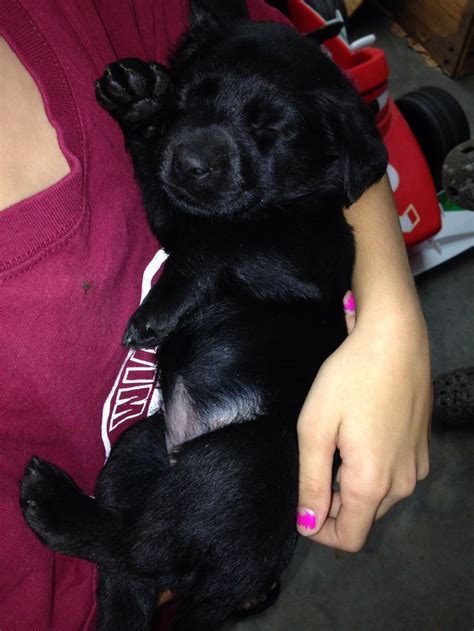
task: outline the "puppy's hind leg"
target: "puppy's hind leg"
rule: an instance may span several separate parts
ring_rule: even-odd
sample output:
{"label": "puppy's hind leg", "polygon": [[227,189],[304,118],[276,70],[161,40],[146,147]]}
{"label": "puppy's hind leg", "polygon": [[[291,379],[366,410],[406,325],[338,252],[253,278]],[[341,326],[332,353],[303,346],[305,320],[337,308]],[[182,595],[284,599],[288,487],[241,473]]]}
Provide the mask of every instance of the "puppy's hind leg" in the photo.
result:
{"label": "puppy's hind leg", "polygon": [[183,607],[178,608],[176,622],[174,626],[174,631],[211,631],[220,627],[226,620],[229,616],[225,610],[220,610],[215,601],[208,601],[194,602],[191,600]]}
{"label": "puppy's hind leg", "polygon": [[99,567],[99,578],[97,592],[98,611],[97,624],[97,631],[149,631],[154,611],[158,598],[158,590],[151,582],[141,581],[123,574],[112,573],[105,569]]}
{"label": "puppy's hind leg", "polygon": [[139,421],[125,431],[114,445],[106,464],[99,476],[95,491],[95,497],[102,505],[126,512],[140,511],[143,506],[143,498],[149,496],[157,485],[162,474],[170,465],[166,446],[165,423],[162,412],[158,412],[152,416]]}
{"label": "puppy's hind leg", "polygon": [[82,492],[69,475],[58,467],[35,456],[27,466],[21,484],[20,502],[25,520],[41,541],[55,551],[97,562],[107,557],[108,542],[113,539],[113,523],[116,515],[104,509],[91,497]]}

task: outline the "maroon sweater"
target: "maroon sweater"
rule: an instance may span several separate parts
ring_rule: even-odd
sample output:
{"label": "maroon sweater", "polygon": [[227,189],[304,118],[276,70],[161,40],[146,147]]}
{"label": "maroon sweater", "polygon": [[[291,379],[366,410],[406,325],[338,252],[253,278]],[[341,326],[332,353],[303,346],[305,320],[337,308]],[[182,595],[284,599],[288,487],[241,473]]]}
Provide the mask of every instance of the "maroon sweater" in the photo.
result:
{"label": "maroon sweater", "polygon": [[[179,0],[1,0],[0,31],[36,81],[70,167],[70,173],[58,183],[0,213],[0,533],[0,627],[2,631],[73,631],[94,629],[95,610],[95,572],[92,564],[50,552],[24,524],[19,507],[19,481],[26,463],[34,453],[65,468],[87,492],[92,492],[96,477],[117,435],[156,405],[153,356],[146,351],[128,352],[119,344],[127,321],[149,288],[165,257],[149,230],[119,128],[94,100],[94,82],[102,73],[106,64],[118,58],[134,56],[163,62],[187,25],[187,1]],[[253,19],[282,19],[279,15],[259,0],[249,1]]]}

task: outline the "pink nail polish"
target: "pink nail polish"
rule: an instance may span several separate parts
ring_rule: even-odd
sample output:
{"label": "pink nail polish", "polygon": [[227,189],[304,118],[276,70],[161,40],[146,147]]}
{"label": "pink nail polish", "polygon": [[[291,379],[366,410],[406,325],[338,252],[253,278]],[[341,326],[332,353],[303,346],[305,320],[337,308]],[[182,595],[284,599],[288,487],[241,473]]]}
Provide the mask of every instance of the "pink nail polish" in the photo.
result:
{"label": "pink nail polish", "polygon": [[352,292],[347,292],[344,298],[343,303],[344,308],[347,313],[355,313],[356,308],[356,304],[354,296]]}
{"label": "pink nail polish", "polygon": [[317,518],[315,514],[312,510],[305,508],[299,506],[297,513],[297,525],[301,528],[310,532],[315,530],[317,525]]}

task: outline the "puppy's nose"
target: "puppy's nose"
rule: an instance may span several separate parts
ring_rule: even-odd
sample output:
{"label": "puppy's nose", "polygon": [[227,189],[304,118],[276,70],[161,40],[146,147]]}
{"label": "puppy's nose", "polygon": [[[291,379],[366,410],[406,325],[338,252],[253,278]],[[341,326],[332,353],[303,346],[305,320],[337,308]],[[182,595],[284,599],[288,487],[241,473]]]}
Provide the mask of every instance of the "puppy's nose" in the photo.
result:
{"label": "puppy's nose", "polygon": [[174,150],[173,164],[176,171],[181,175],[191,177],[197,180],[202,180],[211,172],[211,166],[207,157],[200,151],[185,145],[180,145]]}

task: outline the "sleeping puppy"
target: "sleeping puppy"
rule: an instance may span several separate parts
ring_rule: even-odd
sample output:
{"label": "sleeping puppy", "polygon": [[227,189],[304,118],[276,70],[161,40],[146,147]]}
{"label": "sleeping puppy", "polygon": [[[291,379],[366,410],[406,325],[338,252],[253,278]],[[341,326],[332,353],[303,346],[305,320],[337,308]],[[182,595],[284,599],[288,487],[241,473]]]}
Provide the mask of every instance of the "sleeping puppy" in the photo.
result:
{"label": "sleeping puppy", "polygon": [[182,631],[214,630],[247,600],[269,590],[291,558],[297,539],[295,524],[298,466],[296,422],[301,405],[321,363],[345,338],[342,298],[350,285],[355,243],[342,211],[385,173],[386,155],[368,110],[339,70],[315,43],[283,25],[249,22],[243,1],[195,1],[191,8],[191,26],[167,68],[130,58],[110,65],[97,85],[97,99],[120,124],[133,160],[151,226],[169,254],[164,273],[130,321],[123,340],[131,347],[159,347],[159,372],[163,396],[163,407],[155,416],[136,424],[121,436],[99,478],[94,498],[85,495],[61,469],[34,457],[22,480],[21,501],[26,521],[42,541],[54,550],[99,564],[98,629],[148,629],[159,592],[169,588],[179,601],[176,628]]}

